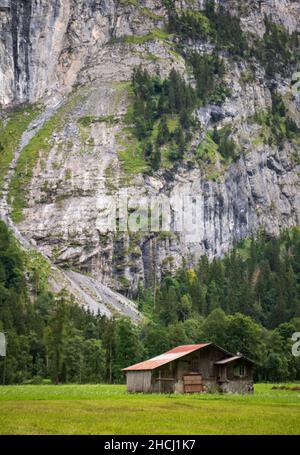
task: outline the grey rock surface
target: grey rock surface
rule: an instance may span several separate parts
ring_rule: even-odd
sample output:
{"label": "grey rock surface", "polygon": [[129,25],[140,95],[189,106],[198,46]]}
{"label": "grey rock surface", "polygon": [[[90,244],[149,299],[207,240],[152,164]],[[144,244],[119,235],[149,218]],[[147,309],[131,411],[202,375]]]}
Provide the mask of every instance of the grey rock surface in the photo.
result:
{"label": "grey rock surface", "polygon": [[[51,137],[53,145],[47,157],[37,161],[29,188],[23,221],[16,228],[23,238],[33,242],[46,257],[61,268],[76,268],[93,276],[101,285],[84,276],[68,275],[83,294],[86,284],[96,291],[98,306],[107,294],[103,286],[109,286],[134,298],[140,283],[155,284],[166,271],[175,271],[184,261],[192,266],[203,253],[211,258],[224,255],[236,242],[263,229],[276,236],[282,229],[299,225],[300,207],[299,178],[299,146],[287,141],[281,149],[261,141],[259,125],[251,121],[254,113],[271,107],[271,94],[264,70],[257,63],[254,79],[245,81],[243,76],[249,69],[248,62],[227,63],[226,81],[232,93],[222,107],[210,105],[196,111],[200,124],[198,141],[217,122],[219,127],[232,123],[235,139],[240,151],[240,159],[226,167],[217,161],[210,166],[189,166],[188,159],[175,169],[164,169],[149,176],[141,174],[126,175],[121,157],[128,140],[124,134],[124,116],[130,104],[129,82],[134,67],[141,64],[154,74],[157,70],[164,78],[173,67],[188,77],[184,60],[157,31],[166,24],[166,13],[160,1],[146,0],[135,6],[131,2],[107,0],[41,0],[37,2],[12,0],[13,8],[0,7],[0,103],[5,107],[25,102],[41,102],[45,104],[45,111],[23,138],[6,182],[6,189],[18,157],[26,143],[55,106],[77,93],[78,99],[64,120],[64,125]],[[163,195],[175,201],[184,194],[197,196],[199,200],[197,219],[197,234],[191,243],[188,235],[177,231],[157,234],[144,232],[128,235],[101,230],[108,214],[107,197],[117,197],[120,188],[125,188],[132,199]],[[226,0],[221,2],[234,14],[242,11],[242,28],[261,37],[265,32],[264,18],[266,14],[292,32],[300,29],[300,15],[299,2],[285,0],[249,1]],[[291,91],[292,73],[288,79],[277,79],[276,84],[295,120],[300,125],[299,99]],[[83,127],[81,119],[87,116],[98,119]],[[8,216],[5,198],[1,208],[3,216]],[[194,8],[203,8],[204,1],[193,2]],[[190,2],[177,2],[178,7],[191,7]],[[111,296],[112,305],[119,309],[119,303]],[[135,317],[133,306],[128,312]],[[209,51],[207,47],[199,45],[203,51]],[[176,214],[172,211],[172,225]]]}

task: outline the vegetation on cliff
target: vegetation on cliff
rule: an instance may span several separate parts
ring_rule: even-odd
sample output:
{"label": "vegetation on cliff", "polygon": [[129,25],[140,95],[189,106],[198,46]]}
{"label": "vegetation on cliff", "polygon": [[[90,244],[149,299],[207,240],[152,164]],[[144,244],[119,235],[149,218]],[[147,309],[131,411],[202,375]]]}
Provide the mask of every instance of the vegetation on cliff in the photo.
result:
{"label": "vegetation on cliff", "polygon": [[18,108],[11,112],[4,118],[0,119],[0,196],[4,181],[4,178],[7,173],[15,151],[18,148],[22,135],[32,120],[36,117],[39,112],[39,108],[36,106],[30,106],[26,105]]}

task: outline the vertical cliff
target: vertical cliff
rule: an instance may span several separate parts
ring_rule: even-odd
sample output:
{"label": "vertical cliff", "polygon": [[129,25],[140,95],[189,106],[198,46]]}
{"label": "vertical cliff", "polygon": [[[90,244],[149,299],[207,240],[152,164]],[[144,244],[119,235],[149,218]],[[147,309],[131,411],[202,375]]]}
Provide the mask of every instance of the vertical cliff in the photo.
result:
{"label": "vertical cliff", "polygon": [[[75,267],[130,295],[135,295],[139,282],[153,283],[166,271],[175,269],[185,260],[192,265],[203,253],[211,257],[224,254],[237,241],[263,229],[275,236],[283,229],[299,224],[300,206],[299,179],[299,141],[285,138],[280,145],[274,141],[272,125],[256,114],[272,110],[275,91],[282,98],[287,116],[300,127],[299,96],[293,89],[293,75],[297,70],[297,55],[287,70],[270,76],[262,63],[263,56],[231,58],[229,49],[217,50],[225,65],[224,85],[227,91],[221,102],[210,101],[194,110],[198,125],[184,159],[174,164],[166,161],[157,172],[144,172],[148,165],[136,152],[136,139],[128,134],[126,115],[132,104],[131,80],[133,69],[142,64],[150,74],[159,74],[161,79],[167,78],[173,67],[190,83],[195,84],[188,63],[178,48],[179,38],[168,30],[168,15],[165,2],[153,0],[137,1],[92,0],[0,1],[0,103],[4,109],[22,103],[39,103],[43,108],[61,103],[57,111],[22,152],[12,176],[10,187],[11,214],[25,237],[31,240],[55,263],[63,267]],[[178,232],[118,234],[100,229],[108,214],[107,197],[118,195],[119,189],[126,189],[132,200],[132,211],[142,197],[164,195],[174,201],[184,194],[198,196],[197,236],[191,242],[186,234]],[[267,17],[290,37],[300,32],[299,3],[294,1],[229,1],[215,2],[225,6],[234,17],[240,17],[241,28],[250,46],[265,37]],[[208,132],[229,126],[238,153],[235,161],[225,162],[214,149],[207,150]],[[185,48],[209,56],[215,47],[211,41],[186,39]],[[179,15],[188,10],[201,15],[205,1],[175,2]],[[3,118],[10,116],[5,110]]]}

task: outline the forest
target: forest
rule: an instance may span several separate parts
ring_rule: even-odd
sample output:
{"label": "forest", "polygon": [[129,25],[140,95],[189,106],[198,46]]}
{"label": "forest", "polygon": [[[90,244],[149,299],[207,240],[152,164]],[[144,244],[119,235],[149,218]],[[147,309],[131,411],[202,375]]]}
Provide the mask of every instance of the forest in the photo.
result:
{"label": "forest", "polygon": [[158,289],[140,287],[137,304],[145,319],[137,326],[125,317],[116,317],[110,320],[98,314],[92,314],[80,307],[64,292],[54,295],[39,284],[39,280],[28,276],[24,255],[4,223],[0,221],[0,331],[6,332],[8,342],[6,359],[0,358],[0,376],[5,383],[41,383],[50,381],[54,383],[120,383],[125,380],[121,368],[161,353],[177,345],[212,341],[233,352],[242,352],[257,362],[256,380],[273,381],[300,380],[300,360],[291,355],[292,334],[300,330],[300,230],[296,229],[283,232],[278,239],[268,237],[262,233],[257,240],[248,239],[238,245],[224,258],[209,262],[204,255],[195,268],[182,267],[175,276],[166,275]]}
{"label": "forest", "polygon": [[[6,383],[19,383],[51,381],[55,383],[82,382],[122,382],[124,378],[121,369],[135,362],[158,354],[179,344],[212,341],[233,352],[240,351],[257,362],[256,380],[276,381],[300,379],[300,360],[291,356],[291,335],[300,330],[300,230],[296,229],[282,232],[279,238],[272,238],[262,233],[256,238],[244,240],[223,258],[210,261],[204,255],[193,269],[186,264],[174,275],[164,275],[159,286],[139,287],[137,303],[144,316],[143,322],[136,326],[128,319],[119,316],[109,320],[99,314],[92,314],[77,305],[66,293],[52,294],[47,287],[47,275],[43,276],[37,265],[35,272],[28,272],[28,260],[4,224],[0,221],[0,331],[6,332],[8,343],[8,354],[5,360],[0,357],[0,379]],[[161,167],[163,154],[173,163],[182,160],[196,129],[195,109],[210,104],[221,105],[230,95],[230,91],[224,81],[227,63],[243,61],[249,70],[258,62],[265,70],[267,80],[290,73],[300,49],[299,33],[290,34],[282,27],[265,17],[265,33],[263,38],[247,35],[242,31],[240,19],[221,7],[217,11],[214,0],[207,0],[203,11],[176,12],[173,0],[163,0],[168,13],[167,28],[173,52],[184,58],[189,79],[173,69],[165,79],[140,67],[134,69],[131,81],[131,106],[127,114],[127,120],[137,141],[142,144],[145,159],[154,172]],[[286,140],[291,141],[300,136],[300,129],[289,116],[282,98],[275,89],[271,89],[272,105],[269,110],[257,113],[251,120],[267,128],[268,134],[264,140],[281,150]],[[230,163],[238,158],[235,142],[232,138],[231,129],[227,127],[221,128],[214,127],[209,133],[209,139],[224,161]],[[210,53],[195,52],[196,46],[191,45],[199,42],[212,45]],[[0,154],[6,143],[0,144]]]}

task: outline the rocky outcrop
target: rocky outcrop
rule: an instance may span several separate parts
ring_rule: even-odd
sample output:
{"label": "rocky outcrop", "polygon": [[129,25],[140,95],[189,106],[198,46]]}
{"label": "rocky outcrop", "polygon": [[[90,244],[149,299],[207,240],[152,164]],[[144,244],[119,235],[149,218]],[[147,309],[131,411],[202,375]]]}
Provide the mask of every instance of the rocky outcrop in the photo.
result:
{"label": "rocky outcrop", "polygon": [[154,9],[154,16],[156,10],[161,13],[161,1],[151,1],[143,2],[140,8],[134,8],[134,2],[107,0],[43,0],[36,2],[29,0],[0,0],[0,75],[0,104],[7,105],[12,103],[31,102],[50,99],[54,96],[59,96],[63,92],[68,92],[80,77],[80,72],[100,58],[105,45],[111,40],[127,35],[141,35],[153,28],[153,19],[156,25],[161,24],[161,16],[157,15],[157,21],[153,15],[147,15],[148,10],[144,10],[144,14],[140,14],[142,7]]}
{"label": "rocky outcrop", "polygon": [[67,272],[51,263],[50,259],[43,253],[33,238],[24,236],[15,223],[11,220],[10,215],[11,208],[9,202],[8,192],[11,179],[15,171],[17,162],[23,150],[34,136],[42,129],[44,125],[59,108],[59,104],[55,104],[44,111],[31,123],[22,135],[19,147],[16,149],[7,174],[5,177],[0,197],[0,220],[5,222],[13,234],[25,254],[30,254],[37,250],[40,254],[47,265],[49,290],[55,293],[65,292],[79,304],[94,314],[100,314],[110,318],[120,314],[129,318],[135,322],[140,321],[142,316],[137,309],[136,304],[123,296],[111,290],[106,286],[90,277],[71,270]]}
{"label": "rocky outcrop", "polygon": [[[166,25],[166,11],[161,0],[145,0],[140,2],[120,0],[57,0],[33,2],[32,0],[0,0],[0,105],[8,105],[12,103],[44,101],[69,91],[75,83],[98,79],[109,79],[128,80],[133,64],[140,58],[144,48],[137,39],[131,42],[135,44],[133,52],[126,53],[126,48],[112,45],[126,37],[140,37],[148,34],[155,29]],[[228,0],[222,1],[216,0],[216,4],[225,5],[232,13],[241,15],[242,29],[262,37],[265,31],[264,19],[266,15],[276,22],[282,24],[289,32],[300,31],[299,16],[299,3],[293,0],[249,1]],[[157,42],[147,46],[147,52],[159,58],[165,58],[167,66],[163,70],[168,72],[168,51],[166,45],[160,50]],[[176,2],[178,8],[204,8],[205,0],[198,0],[194,2]],[[118,58],[118,67],[108,63],[115,63]]]}
{"label": "rocky outcrop", "polygon": [[[198,142],[216,121],[219,128],[230,123],[240,152],[238,161],[227,166],[217,161],[204,166],[194,162],[192,155],[173,169],[162,169],[151,176],[132,170],[124,158],[124,149],[133,146],[126,135],[124,117],[130,103],[129,81],[134,67],[141,63],[152,73],[157,71],[165,78],[173,67],[187,76],[188,72],[184,61],[161,30],[166,22],[166,14],[161,1],[147,0],[141,2],[102,0],[56,0],[35,2],[11,1],[11,8],[0,1],[0,103],[5,106],[22,102],[63,103],[72,91],[76,101],[63,120],[63,124],[52,136],[53,145],[46,157],[41,153],[34,169],[19,229],[26,238],[32,239],[44,254],[61,267],[78,269],[87,272],[103,283],[132,296],[136,294],[139,283],[153,284],[167,271],[173,271],[185,261],[192,266],[203,253],[213,257],[223,255],[235,242],[263,229],[276,236],[282,229],[299,224],[300,208],[299,177],[299,147],[287,141],[281,149],[260,139],[260,126],[251,121],[254,113],[271,107],[271,87],[263,69],[255,63],[254,77],[249,79],[243,76],[250,70],[247,61],[227,64],[226,80],[232,94],[222,106],[207,106],[196,112],[200,123]],[[176,203],[184,194],[198,198],[194,237],[173,228],[170,232],[140,232],[122,233],[103,228],[109,214],[110,198],[116,199],[120,190],[126,190],[132,201],[132,209],[145,197],[156,198],[164,194],[171,202],[171,225],[176,223]],[[262,37],[265,31],[264,14],[268,15],[291,32],[300,29],[299,3],[292,1],[221,1],[235,14],[240,14],[243,29]],[[299,123],[299,101],[291,89],[291,78],[273,81]],[[199,0],[191,7],[201,9],[204,2]],[[178,6],[191,8],[190,2],[178,2]]]}

